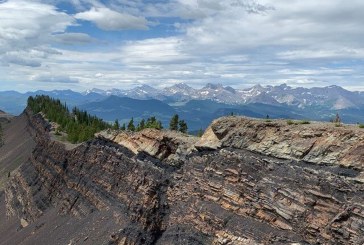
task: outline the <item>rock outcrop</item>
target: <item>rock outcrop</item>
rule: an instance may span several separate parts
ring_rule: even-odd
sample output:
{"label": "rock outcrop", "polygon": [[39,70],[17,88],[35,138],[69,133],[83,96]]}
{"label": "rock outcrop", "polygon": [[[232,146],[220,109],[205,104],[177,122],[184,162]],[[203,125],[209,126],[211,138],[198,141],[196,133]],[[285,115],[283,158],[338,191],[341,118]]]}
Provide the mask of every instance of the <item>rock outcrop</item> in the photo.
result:
{"label": "rock outcrop", "polygon": [[145,152],[150,155],[159,159],[167,161],[171,163],[185,160],[187,155],[193,151],[195,143],[198,141],[198,137],[191,136],[175,131],[162,131],[160,130],[147,128],[139,132],[134,133],[130,132],[106,130],[97,134],[97,137],[105,138],[114,142],[127,148],[136,154],[140,152]]}
{"label": "rock outcrop", "polygon": [[[338,127],[334,124],[323,123],[299,124],[289,124],[285,121],[277,120],[272,121],[256,120],[240,117],[225,117],[216,120],[212,123],[207,132],[197,144],[197,147],[216,149],[222,147],[231,147],[239,149],[244,149],[283,159],[289,159],[300,160],[318,164],[327,164],[338,165],[364,170],[364,130],[356,126],[344,125]],[[208,142],[213,140],[213,143]]]}
{"label": "rock outcrop", "polygon": [[[354,149],[359,149],[363,134],[345,128],[331,129],[320,125],[298,126],[287,126],[279,122],[269,123],[232,117],[216,120],[198,143],[184,136],[175,139],[166,132],[149,130],[136,134],[106,134],[70,150],[66,149],[64,145],[51,139],[48,133],[49,127],[42,117],[28,115],[30,129],[37,144],[27,163],[23,164],[8,184],[4,194],[0,196],[6,200],[6,213],[9,220],[16,219],[20,228],[16,230],[5,229],[0,221],[0,236],[4,237],[3,245],[9,242],[11,232],[23,238],[22,244],[133,244],[338,244],[364,244],[364,185],[356,179],[360,174],[363,162]],[[318,142],[337,142],[330,137],[343,140],[336,148],[346,152],[334,155],[319,156]],[[295,149],[312,139],[316,142],[309,151],[277,150],[286,148],[276,146],[285,142],[287,149]],[[172,159],[181,161],[178,165],[170,164]],[[331,143],[322,144],[322,149],[327,149]],[[278,143],[266,144],[266,140],[274,140]],[[199,150],[184,152],[194,146]],[[48,240],[44,240],[43,234],[48,234]],[[324,161],[322,165],[320,159],[335,159]],[[347,158],[350,151],[353,158]]]}

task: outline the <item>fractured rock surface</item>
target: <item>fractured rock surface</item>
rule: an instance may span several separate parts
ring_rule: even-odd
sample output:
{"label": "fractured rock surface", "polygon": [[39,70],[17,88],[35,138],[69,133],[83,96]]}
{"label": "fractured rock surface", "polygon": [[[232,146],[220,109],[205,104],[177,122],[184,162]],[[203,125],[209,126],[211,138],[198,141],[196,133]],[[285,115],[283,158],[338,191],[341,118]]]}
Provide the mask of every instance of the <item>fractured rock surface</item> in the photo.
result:
{"label": "fractured rock surface", "polygon": [[[301,160],[318,164],[334,164],[364,170],[364,130],[354,126],[345,125],[336,128],[334,124],[324,123],[317,123],[297,125],[288,125],[286,121],[275,120],[268,122],[261,120],[253,120],[242,117],[224,117],[214,121],[209,128],[210,132],[197,144],[217,150],[216,144],[226,147],[231,147],[239,149],[245,149],[263,154],[285,159],[290,159]],[[214,139],[214,143],[210,145],[208,139]]]}
{"label": "fractured rock surface", "polygon": [[[50,140],[47,123],[40,116],[27,114],[29,130],[33,136],[36,146],[28,161],[22,165],[17,173],[8,184],[0,204],[0,211],[6,213],[8,222],[0,221],[0,236],[6,241],[14,236],[20,237],[15,244],[139,244],[364,244],[364,186],[357,178],[361,173],[362,165],[360,147],[362,134],[344,128],[334,132],[315,125],[287,129],[284,125],[274,124],[267,126],[265,122],[247,121],[241,118],[223,118],[213,123],[202,139],[209,143],[179,140],[167,137],[165,133],[153,130],[131,135],[114,135],[112,139],[104,136],[85,143],[72,150],[66,150],[63,144]],[[332,146],[330,137],[339,137],[343,142],[336,147],[345,153],[319,157],[319,141],[324,150]],[[305,149],[305,139],[315,139],[316,144],[303,154],[295,153],[297,146]],[[293,150],[277,151],[285,148],[274,146],[289,141]],[[277,144],[267,144],[265,148],[260,148],[269,137],[275,137]],[[182,154],[177,153],[181,145],[190,152]],[[171,155],[182,162],[176,165],[169,159]],[[43,236],[48,233],[53,235],[48,240]],[[199,151],[190,149],[194,143]],[[318,159],[335,159],[322,162]]]}

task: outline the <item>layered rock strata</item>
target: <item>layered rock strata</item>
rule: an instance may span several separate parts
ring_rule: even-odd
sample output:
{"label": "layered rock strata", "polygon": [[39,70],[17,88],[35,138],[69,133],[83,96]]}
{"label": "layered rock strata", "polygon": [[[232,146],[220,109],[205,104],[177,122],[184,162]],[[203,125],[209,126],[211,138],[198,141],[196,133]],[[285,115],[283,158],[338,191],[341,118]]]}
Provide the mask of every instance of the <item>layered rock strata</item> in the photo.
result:
{"label": "layered rock strata", "polygon": [[[361,134],[351,136],[352,144],[348,136],[339,149],[348,149],[345,154],[341,153],[332,161],[319,165],[318,153],[307,158],[311,151],[315,152],[318,143],[302,156],[292,150],[279,156],[274,144],[260,150],[257,144],[276,134],[277,144],[290,140],[320,138],[321,142],[329,142],[331,135],[351,135],[344,128],[339,131],[317,131],[321,136],[315,135],[315,125],[309,127],[311,137],[291,136],[304,134],[305,130],[292,128],[287,132],[283,124],[266,125],[266,122],[249,121],[242,118],[224,118],[214,122],[211,127],[202,138],[210,141],[196,143],[197,150],[180,155],[176,153],[182,143],[160,143],[166,133],[155,131],[111,138],[115,141],[101,137],[83,144],[72,150],[66,150],[63,144],[51,140],[47,133],[48,124],[39,116],[29,116],[29,124],[37,144],[28,162],[22,165],[18,172],[8,184],[5,193],[7,215],[18,219],[25,226],[29,226],[48,215],[49,210],[56,208],[59,217],[72,216],[81,220],[102,213],[111,213],[108,220],[112,234],[104,233],[95,238],[92,232],[83,235],[84,239],[76,239],[77,233],[67,238],[80,244],[94,244],[96,240],[103,244],[360,244],[364,243],[364,185],[355,179],[360,173],[362,162],[355,162],[362,156],[343,157],[350,152],[357,152],[347,146],[359,147]],[[180,156],[180,164],[171,164],[169,155]],[[167,153],[160,154],[163,144],[171,146]],[[146,149],[150,142],[160,142],[155,147]],[[132,144],[133,139],[138,139],[136,145]],[[32,242],[38,235],[35,231]]]}
{"label": "layered rock strata", "polygon": [[97,134],[97,137],[104,138],[112,141],[127,148],[136,154],[140,152],[144,152],[161,160],[167,161],[172,165],[177,162],[185,160],[187,155],[191,153],[195,149],[194,146],[198,139],[199,138],[174,131],[159,130],[148,128],[136,133],[121,131],[106,130]]}
{"label": "layered rock strata", "polygon": [[270,121],[254,120],[242,117],[224,117],[214,121],[200,141],[196,144],[198,148],[204,148],[217,149],[223,147],[231,147],[239,149],[245,149],[263,154],[285,159],[290,159],[301,160],[318,164],[329,164],[340,165],[361,170],[364,170],[364,130],[355,125],[340,125],[316,122],[309,124],[288,124],[287,121],[279,120]]}

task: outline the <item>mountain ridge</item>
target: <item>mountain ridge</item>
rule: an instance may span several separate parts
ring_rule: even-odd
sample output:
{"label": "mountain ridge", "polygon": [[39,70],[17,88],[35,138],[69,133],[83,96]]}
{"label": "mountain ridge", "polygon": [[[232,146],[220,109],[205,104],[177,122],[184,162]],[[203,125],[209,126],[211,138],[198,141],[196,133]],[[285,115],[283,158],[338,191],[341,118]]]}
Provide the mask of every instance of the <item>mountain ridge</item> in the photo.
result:
{"label": "mountain ridge", "polygon": [[[0,191],[0,211],[7,219],[0,219],[0,244],[108,244],[137,245],[190,244],[196,245],[327,244],[362,244],[364,227],[363,186],[363,152],[360,148],[364,135],[362,129],[349,127],[341,130],[345,141],[339,146],[351,150],[350,145],[355,145],[359,148],[345,155],[345,164],[341,165],[341,156],[332,155],[337,142],[331,138],[337,133],[326,128],[335,128],[332,124],[322,123],[324,132],[312,125],[288,125],[274,121],[252,120],[240,117],[224,117],[214,121],[199,142],[195,144],[196,137],[188,140],[186,135],[148,129],[127,135],[123,132],[106,131],[98,137],[69,150],[61,143],[54,141],[49,135],[51,128],[40,114],[33,115],[30,111],[26,111],[19,122],[27,129],[35,145],[29,156],[7,181],[4,195]],[[330,163],[318,161],[305,162],[299,155],[290,155],[288,149],[297,149],[291,153],[305,154],[305,147],[328,159],[327,152],[336,159]],[[284,159],[269,154],[283,153]],[[305,143],[311,143],[317,141],[314,149]],[[257,148],[248,149],[252,140]],[[279,144],[290,143],[281,149]],[[7,163],[0,160],[0,167]],[[276,133],[281,131],[283,137]],[[289,134],[296,135],[292,139]]]}
{"label": "mountain ridge", "polygon": [[[242,89],[237,89],[219,84],[208,84],[199,89],[194,89],[183,82],[160,90],[147,85],[139,86],[133,89],[124,90],[116,89],[109,90],[93,89],[80,93],[69,90],[39,91],[21,94],[16,92],[0,92],[0,108],[15,115],[19,114],[25,107],[27,98],[36,94],[45,94],[65,102],[70,108],[76,106],[87,110],[91,113],[99,116],[108,121],[112,122],[116,119],[125,121],[136,116],[137,121],[150,116],[158,116],[166,127],[170,118],[174,113],[178,113],[190,126],[190,130],[194,131],[207,127],[210,122],[217,117],[232,114],[263,118],[267,117],[275,118],[299,119],[329,121],[339,113],[344,123],[364,123],[364,93],[349,91],[335,85],[324,87],[305,88],[301,87],[294,88],[284,84],[276,86],[266,86],[256,85],[250,88]],[[124,99],[112,104],[107,102],[110,96],[133,99],[133,103],[128,102]],[[148,102],[161,105],[153,110],[148,109]],[[202,104],[211,104],[202,108]],[[212,110],[207,110],[203,108],[215,108]],[[142,107],[138,105],[143,104],[147,105]],[[125,107],[124,112],[120,107]],[[140,108],[135,110],[132,108]]]}
{"label": "mountain ridge", "polygon": [[[316,87],[308,88],[298,87],[294,88],[285,84],[273,86],[268,85],[264,87],[258,84],[250,88],[240,89],[235,89],[229,86],[224,86],[218,83],[217,84],[209,83],[200,89],[195,89],[189,86],[185,83],[179,83],[159,90],[147,85],[138,86],[133,89],[125,90],[117,90],[116,94],[113,90],[95,90],[95,92],[106,95],[130,96],[137,99],[154,98],[160,100],[167,100],[168,97],[178,96],[179,99],[187,100],[198,99],[203,100],[208,99],[223,103],[232,104],[263,103],[277,103],[290,105],[290,102],[297,102],[299,107],[319,104],[334,99],[345,99],[348,103],[332,109],[343,109],[356,107],[364,104],[360,99],[362,99],[363,93],[359,91],[350,91],[336,85],[332,85],[324,87]],[[289,95],[293,96],[289,102],[284,99]],[[83,93],[87,94],[88,92]]]}

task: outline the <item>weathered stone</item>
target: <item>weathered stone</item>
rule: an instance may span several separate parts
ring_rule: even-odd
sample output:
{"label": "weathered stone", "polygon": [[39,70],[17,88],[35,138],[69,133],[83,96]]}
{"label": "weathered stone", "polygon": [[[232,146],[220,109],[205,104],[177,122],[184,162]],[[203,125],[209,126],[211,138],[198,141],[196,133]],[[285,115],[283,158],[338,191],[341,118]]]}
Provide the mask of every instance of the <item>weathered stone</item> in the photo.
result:
{"label": "weathered stone", "polygon": [[[317,156],[320,142],[325,142],[322,149],[332,148],[336,139],[347,139],[338,146],[349,154],[354,147],[356,154],[362,154],[356,146],[362,142],[362,135],[343,131],[335,132],[317,125],[301,126],[290,126],[275,122],[267,126],[265,122],[236,118],[220,119],[213,124],[205,136],[209,143],[199,148],[200,152],[190,152],[192,140],[174,139],[168,132],[149,130],[133,134],[107,134],[68,151],[62,143],[53,141],[48,135],[47,124],[40,116],[29,116],[29,127],[37,145],[27,163],[23,164],[9,182],[5,192],[7,216],[18,218],[22,224],[35,222],[52,207],[56,207],[60,214],[84,217],[96,212],[112,212],[111,223],[119,231],[104,237],[104,243],[115,244],[290,244],[364,244],[364,185],[356,179],[360,171],[339,166],[340,160],[361,158],[328,152],[329,156]],[[333,166],[312,164],[303,161],[308,155],[332,160]],[[77,243],[88,237],[84,242],[91,242],[90,234],[83,234],[71,242]],[[171,168],[171,156],[182,164]],[[360,170],[362,163],[349,162]]]}
{"label": "weathered stone", "polygon": [[[202,139],[209,139],[214,143],[211,145],[222,147],[233,147],[241,149],[246,149],[280,158],[302,160],[319,164],[332,164],[356,168],[360,169],[364,169],[364,131],[355,126],[350,126],[336,127],[332,124],[314,122],[310,124],[298,125],[287,125],[286,121],[275,120],[268,124],[262,120],[254,120],[241,117],[224,117],[214,121],[206,132],[202,137],[201,142],[205,142]],[[218,147],[210,147],[214,150]]]}

